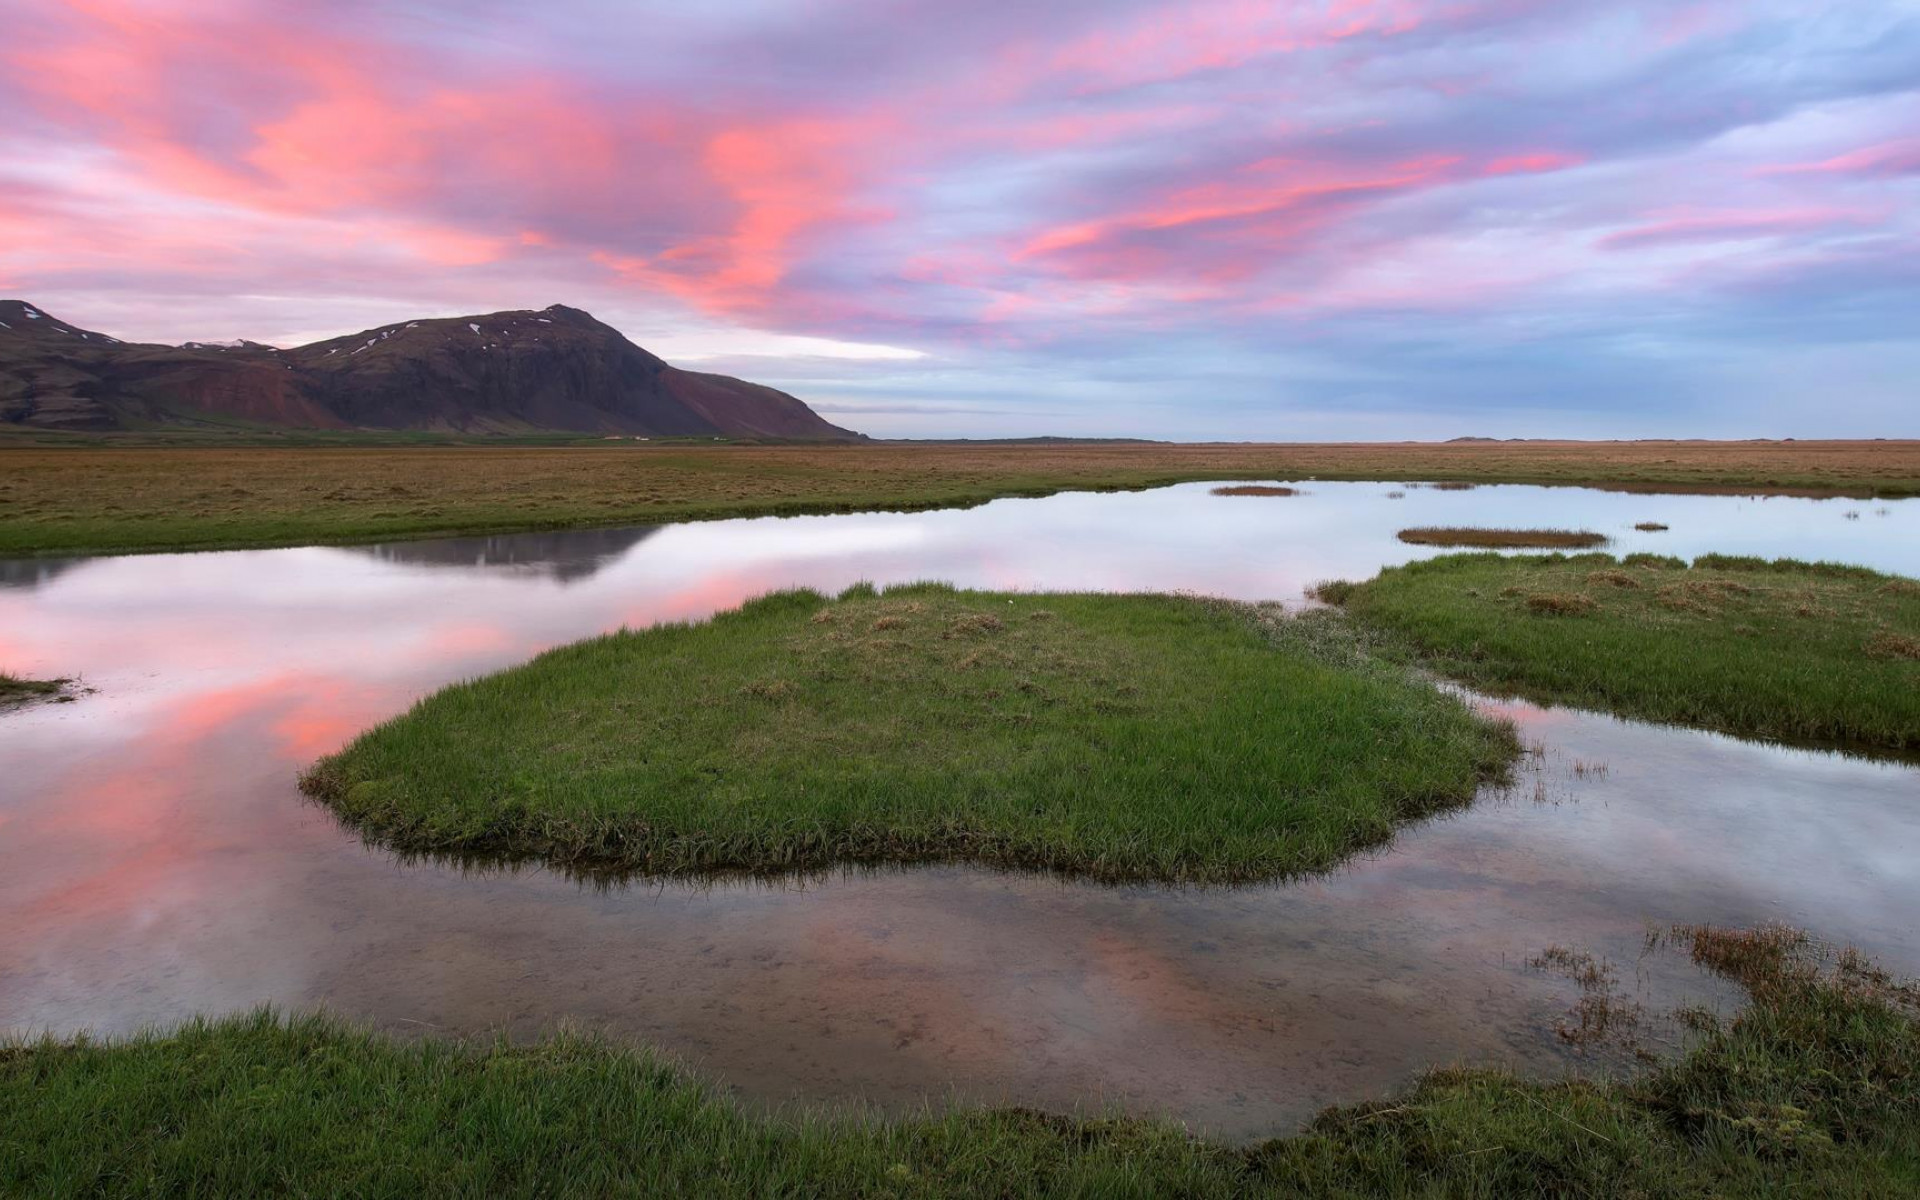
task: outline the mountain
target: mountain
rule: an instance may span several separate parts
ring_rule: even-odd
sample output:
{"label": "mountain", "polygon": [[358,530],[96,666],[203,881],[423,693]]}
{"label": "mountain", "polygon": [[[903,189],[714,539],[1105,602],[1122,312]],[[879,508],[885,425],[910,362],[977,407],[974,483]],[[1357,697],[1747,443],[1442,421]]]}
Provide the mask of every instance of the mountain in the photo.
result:
{"label": "mountain", "polygon": [[0,423],[72,430],[251,425],[290,428],[519,432],[556,430],[651,436],[710,436],[845,441],[862,436],[826,422],[796,397],[761,384],[674,368],[583,311],[564,306],[405,322],[285,350],[248,341],[173,346],[129,343],[74,325],[21,300],[0,300]]}

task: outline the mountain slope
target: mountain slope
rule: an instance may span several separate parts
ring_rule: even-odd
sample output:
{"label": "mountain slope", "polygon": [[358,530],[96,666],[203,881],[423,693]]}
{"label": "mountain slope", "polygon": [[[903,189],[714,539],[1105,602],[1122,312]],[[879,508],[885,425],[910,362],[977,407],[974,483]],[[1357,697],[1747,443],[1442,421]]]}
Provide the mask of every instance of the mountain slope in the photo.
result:
{"label": "mountain slope", "polygon": [[720,436],[818,440],[850,440],[861,436],[828,423],[795,397],[760,384],[673,368],[586,312],[561,306],[400,323],[286,350],[248,342],[170,346],[127,343],[65,322],[24,301],[0,301],[0,423],[85,430],[240,424],[300,428],[501,432],[559,430],[652,436]]}

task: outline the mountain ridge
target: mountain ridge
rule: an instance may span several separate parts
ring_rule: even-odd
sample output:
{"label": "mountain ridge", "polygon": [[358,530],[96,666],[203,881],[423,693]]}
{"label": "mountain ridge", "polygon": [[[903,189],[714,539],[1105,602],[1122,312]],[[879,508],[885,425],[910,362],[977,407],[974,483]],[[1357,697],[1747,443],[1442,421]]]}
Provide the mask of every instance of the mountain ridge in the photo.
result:
{"label": "mountain ridge", "polygon": [[674,367],[583,310],[563,305],[397,322],[290,348],[247,342],[131,343],[63,320],[24,300],[0,300],[0,425],[76,430],[257,425],[283,428],[401,430],[483,433],[554,431],[651,436],[705,436],[818,441],[857,440],[864,436],[831,424],[796,397],[763,384]]}

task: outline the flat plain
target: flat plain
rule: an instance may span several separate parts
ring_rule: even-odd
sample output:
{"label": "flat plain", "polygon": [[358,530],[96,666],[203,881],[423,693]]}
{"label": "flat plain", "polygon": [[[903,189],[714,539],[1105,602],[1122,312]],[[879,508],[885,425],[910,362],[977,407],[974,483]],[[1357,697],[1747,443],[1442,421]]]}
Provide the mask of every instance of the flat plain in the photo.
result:
{"label": "flat plain", "polygon": [[90,441],[48,445],[0,442],[0,557],[346,543],[492,532],[659,523],[744,516],[952,507],[1069,490],[1134,490],[1186,481],[1297,482],[1326,479],[1587,485],[1629,490],[1868,496],[1920,495],[1920,441],[1782,442],[1500,442],[1304,444],[1020,443],[871,443],[836,445],[703,445],[625,442],[566,445],[476,445],[383,439],[348,445],[228,446],[121,445]]}

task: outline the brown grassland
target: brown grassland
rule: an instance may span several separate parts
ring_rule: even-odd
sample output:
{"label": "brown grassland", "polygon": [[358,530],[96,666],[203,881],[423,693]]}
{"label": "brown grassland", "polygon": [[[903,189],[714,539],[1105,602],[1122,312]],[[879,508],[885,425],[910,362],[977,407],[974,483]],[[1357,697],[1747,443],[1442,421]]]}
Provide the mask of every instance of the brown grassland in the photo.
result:
{"label": "brown grassland", "polygon": [[454,534],[663,522],[752,515],[946,507],[1077,489],[1134,489],[1195,480],[1373,479],[1594,485],[1640,491],[1713,491],[1824,495],[1920,495],[1920,441],[1857,442],[1472,442],[1437,444],[1030,444],[884,443],[820,446],[583,445],[560,447],[442,445],[286,447],[119,447],[93,442],[62,446],[0,445],[0,556],[354,542]]}

